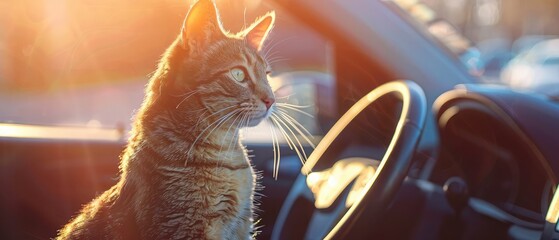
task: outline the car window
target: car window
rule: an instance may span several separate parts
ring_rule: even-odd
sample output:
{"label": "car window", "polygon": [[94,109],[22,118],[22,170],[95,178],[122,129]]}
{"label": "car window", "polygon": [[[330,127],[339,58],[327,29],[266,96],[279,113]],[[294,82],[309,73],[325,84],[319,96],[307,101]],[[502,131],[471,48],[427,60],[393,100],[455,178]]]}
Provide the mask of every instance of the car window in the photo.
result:
{"label": "car window", "polygon": [[[97,1],[48,1],[44,2],[12,1],[0,3],[0,102],[0,123],[128,129],[135,112],[142,102],[145,86],[160,56],[176,36],[191,2],[177,1],[162,1],[101,0]],[[333,94],[322,90],[331,86],[332,79],[328,67],[328,44],[326,40],[279,9],[259,1],[243,6],[225,1],[217,1],[219,9],[229,9],[221,14],[225,28],[234,32],[240,30],[246,23],[271,10],[276,10],[276,26],[263,50],[268,55],[273,71],[269,82],[277,91],[278,100],[299,106],[305,114],[296,111],[288,113],[314,135],[322,134],[319,123],[317,99],[326,102],[333,101],[333,96],[321,96],[317,94]],[[251,139],[253,135],[247,134],[247,139]],[[270,139],[267,135],[260,139]],[[259,132],[254,129],[246,132]]]}

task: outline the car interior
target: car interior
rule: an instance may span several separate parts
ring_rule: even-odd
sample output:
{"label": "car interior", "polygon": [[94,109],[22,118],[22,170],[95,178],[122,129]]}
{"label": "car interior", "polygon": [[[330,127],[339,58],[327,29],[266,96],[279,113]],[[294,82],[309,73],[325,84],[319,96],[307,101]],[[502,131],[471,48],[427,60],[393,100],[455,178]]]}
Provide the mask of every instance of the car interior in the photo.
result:
{"label": "car interior", "polygon": [[[559,103],[547,97],[479,83],[453,55],[411,22],[393,3],[385,1],[363,1],[356,4],[345,4],[339,1],[326,1],[328,6],[314,8],[315,1],[278,0],[263,3],[258,11],[265,12],[274,9],[279,17],[276,27],[278,39],[270,42],[287,60],[278,63],[271,77],[278,99],[284,98],[296,104],[311,104],[306,110],[313,118],[302,114],[296,118],[309,128],[316,146],[302,145],[309,158],[301,160],[288,143],[281,144],[281,161],[277,178],[273,177],[274,165],[271,139],[251,137],[251,129],[247,129],[244,143],[249,150],[254,168],[261,173],[263,187],[258,206],[258,239],[372,239],[439,239],[554,239],[559,236],[556,225],[559,211],[559,200],[554,200],[559,170],[559,153],[556,149],[558,141]],[[86,203],[117,182],[119,158],[126,143],[126,127],[110,129],[99,138],[76,137],[83,132],[77,127],[65,134],[60,126],[42,126],[24,135],[26,125],[0,124],[0,239],[50,239]],[[299,52],[297,44],[313,46]],[[299,35],[283,42],[281,37]],[[59,132],[60,136],[48,136],[51,131]]]}

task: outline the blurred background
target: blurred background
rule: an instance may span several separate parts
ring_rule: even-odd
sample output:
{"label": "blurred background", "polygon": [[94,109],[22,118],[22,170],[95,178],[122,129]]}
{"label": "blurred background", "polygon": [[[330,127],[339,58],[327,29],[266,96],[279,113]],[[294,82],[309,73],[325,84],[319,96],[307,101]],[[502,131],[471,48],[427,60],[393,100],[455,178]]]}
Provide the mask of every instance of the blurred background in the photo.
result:
{"label": "blurred background", "polygon": [[464,35],[471,40],[480,52],[479,66],[482,70],[481,74],[482,79],[490,82],[507,84],[513,87],[535,90],[550,95],[555,95],[559,94],[556,77],[559,73],[559,43],[551,40],[559,36],[559,13],[559,1],[553,0],[536,0],[532,1],[510,0],[424,0],[425,4],[429,5],[440,17],[449,21]]}
{"label": "blurred background", "polygon": [[525,36],[534,35],[555,35],[559,34],[559,28],[556,23],[559,22],[559,1],[553,0],[535,0],[531,1],[515,0],[425,0],[424,2],[433,8],[441,17],[450,21],[456,25],[461,32],[477,43],[492,39],[500,39],[512,41],[516,40]]}
{"label": "blurred background", "polygon": [[[7,0],[0,2],[0,103],[0,123],[113,128],[128,128],[135,111],[140,105],[144,94],[143,90],[161,55],[178,35],[184,18],[192,2],[187,0],[85,0],[80,1],[66,0]],[[300,69],[324,69],[326,43],[311,32],[294,23],[288,16],[279,16],[276,21],[275,40],[269,41],[271,47],[282,45],[281,56],[274,54],[274,73],[288,72],[296,67]],[[272,6],[257,0],[239,1],[216,1],[225,29],[235,33],[250,24],[258,17],[272,10]],[[295,45],[291,35],[297,35],[299,39],[295,40],[298,45],[305,44],[305,49],[284,46]],[[277,89],[284,85],[279,81],[272,81]],[[299,56],[287,60],[286,56],[295,53]],[[282,90],[289,95],[290,90]]]}
{"label": "blurred background", "polygon": [[[0,103],[0,122],[49,125],[94,126],[128,126],[134,110],[141,104],[144,86],[160,55],[177,35],[191,1],[180,0],[4,0],[0,2]],[[479,76],[483,81],[533,89],[553,95],[559,93],[558,87],[548,87],[557,81],[548,77],[559,75],[559,42],[550,41],[559,35],[559,0],[423,0],[420,8],[417,0],[396,0],[409,14],[415,17],[423,15],[424,23],[430,24],[439,19],[445,19],[475,47],[475,51],[457,50],[456,54],[464,56],[473,68],[472,74]],[[305,42],[289,40],[303,31],[284,13],[278,15],[278,25],[274,31],[272,42],[279,42],[282,57],[288,60],[274,65],[275,73],[290,71],[294,65],[299,69],[324,69],[328,60],[324,57],[328,45],[315,35]],[[235,32],[267,11],[274,9],[274,5],[258,0],[217,0],[218,7],[228,11],[221,11],[225,28]]]}

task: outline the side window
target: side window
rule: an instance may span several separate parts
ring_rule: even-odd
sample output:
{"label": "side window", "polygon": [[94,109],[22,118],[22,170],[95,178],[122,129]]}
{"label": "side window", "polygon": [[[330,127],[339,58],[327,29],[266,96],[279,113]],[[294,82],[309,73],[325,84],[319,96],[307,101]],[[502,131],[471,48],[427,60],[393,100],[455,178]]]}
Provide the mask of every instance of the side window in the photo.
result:
{"label": "side window", "polygon": [[[53,126],[68,126],[115,129],[130,128],[130,119],[142,101],[149,72],[153,71],[158,58],[176,36],[191,1],[154,1],[136,6],[129,0],[120,1],[117,5],[111,0],[92,1],[64,1],[55,3],[55,7],[41,2],[28,7],[24,4],[8,4],[6,9],[0,8],[0,30],[0,99],[4,104],[0,104],[0,123],[25,124]],[[329,44],[325,39],[297,21],[277,7],[257,1],[253,4],[244,5],[229,1],[216,1],[219,9],[228,9],[221,12],[224,28],[236,32],[255,19],[269,11],[276,10],[276,24],[263,50],[273,70],[269,81],[277,94],[278,102],[291,105],[285,111],[313,135],[323,135],[321,121],[332,107],[328,107],[333,100],[331,91],[333,83],[329,68]],[[262,126],[265,130],[251,129],[245,131],[247,141],[271,141],[269,126]],[[99,14],[103,15],[103,21],[99,21]],[[259,137],[260,132],[267,134]],[[130,4],[135,6],[132,10]]]}

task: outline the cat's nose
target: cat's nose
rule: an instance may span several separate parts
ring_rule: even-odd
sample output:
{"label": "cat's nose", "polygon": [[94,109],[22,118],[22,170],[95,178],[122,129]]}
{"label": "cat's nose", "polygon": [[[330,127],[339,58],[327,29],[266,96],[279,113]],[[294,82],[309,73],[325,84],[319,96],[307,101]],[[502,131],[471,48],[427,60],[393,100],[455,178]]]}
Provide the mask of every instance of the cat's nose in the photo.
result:
{"label": "cat's nose", "polygon": [[271,97],[267,97],[269,98],[262,98],[262,100],[266,106],[266,107],[269,111],[270,107],[274,104],[272,103],[275,103],[275,98]]}

